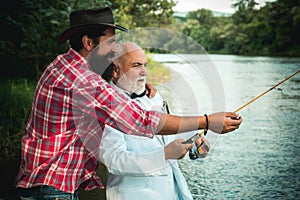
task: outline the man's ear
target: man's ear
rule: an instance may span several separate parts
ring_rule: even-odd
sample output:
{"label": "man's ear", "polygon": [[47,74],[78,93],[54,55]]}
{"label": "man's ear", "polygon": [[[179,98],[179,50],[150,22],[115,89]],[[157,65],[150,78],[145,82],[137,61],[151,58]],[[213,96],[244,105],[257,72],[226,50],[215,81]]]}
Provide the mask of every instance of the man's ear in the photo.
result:
{"label": "man's ear", "polygon": [[82,41],[83,47],[89,51],[91,51],[94,47],[95,45],[92,39],[87,36],[89,35],[85,35],[82,37]]}
{"label": "man's ear", "polygon": [[120,70],[118,64],[116,62],[112,62],[113,70],[113,71],[112,75],[114,79],[118,79],[119,78],[119,74]]}

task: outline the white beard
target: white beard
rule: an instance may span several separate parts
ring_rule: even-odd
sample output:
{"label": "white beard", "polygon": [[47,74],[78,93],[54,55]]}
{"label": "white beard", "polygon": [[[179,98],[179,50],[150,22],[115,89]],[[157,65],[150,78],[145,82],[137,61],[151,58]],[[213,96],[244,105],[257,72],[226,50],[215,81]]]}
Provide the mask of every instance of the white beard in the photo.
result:
{"label": "white beard", "polygon": [[[118,87],[130,93],[130,94],[135,93],[138,95],[143,93],[145,91],[146,77],[140,77],[133,81],[128,79],[126,75],[124,74],[122,74],[122,75],[118,80],[116,84]],[[139,81],[137,81],[141,79],[145,79],[144,80],[143,82]]]}

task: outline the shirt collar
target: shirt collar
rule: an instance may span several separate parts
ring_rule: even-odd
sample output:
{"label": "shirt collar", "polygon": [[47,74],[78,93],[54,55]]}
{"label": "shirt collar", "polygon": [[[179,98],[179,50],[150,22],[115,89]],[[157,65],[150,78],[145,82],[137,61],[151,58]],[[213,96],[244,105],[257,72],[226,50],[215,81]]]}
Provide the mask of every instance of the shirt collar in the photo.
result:
{"label": "shirt collar", "polygon": [[89,69],[90,69],[90,66],[86,58],[85,58],[78,52],[72,48],[71,47],[67,53],[67,55],[71,57],[74,61],[74,62],[78,62],[77,64],[80,66],[85,67]]}

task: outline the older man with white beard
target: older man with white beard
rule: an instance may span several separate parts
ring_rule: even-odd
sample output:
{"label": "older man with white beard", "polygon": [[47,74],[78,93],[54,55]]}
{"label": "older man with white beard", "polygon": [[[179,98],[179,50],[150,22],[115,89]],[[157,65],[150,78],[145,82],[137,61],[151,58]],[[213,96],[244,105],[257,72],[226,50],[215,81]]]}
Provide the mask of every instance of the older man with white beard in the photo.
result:
{"label": "older man with white beard", "polygon": [[[178,166],[177,158],[180,153],[182,154],[181,158],[185,157],[186,147],[183,143],[184,139],[178,139],[181,135],[173,136],[156,136],[152,139],[136,136],[132,136],[124,134],[106,125],[102,138],[100,154],[100,159],[106,166],[108,170],[108,178],[106,190],[107,199],[119,200],[132,200],[136,199],[151,200],[163,200],[192,199],[192,195],[188,188],[186,181]],[[129,96],[143,108],[147,110],[154,110],[163,112],[167,111],[164,106],[162,97],[158,93],[152,98],[147,98],[145,86],[147,73],[147,60],[144,51],[134,43],[128,42],[120,44],[113,66],[112,72],[108,75],[113,79],[109,82],[120,91],[124,92]],[[191,132],[191,135],[195,134]]]}

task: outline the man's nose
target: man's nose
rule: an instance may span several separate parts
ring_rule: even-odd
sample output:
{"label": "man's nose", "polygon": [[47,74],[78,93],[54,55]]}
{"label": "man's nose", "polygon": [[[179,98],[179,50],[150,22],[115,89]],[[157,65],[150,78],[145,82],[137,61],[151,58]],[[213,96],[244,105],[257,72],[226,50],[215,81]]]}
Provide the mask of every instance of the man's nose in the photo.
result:
{"label": "man's nose", "polygon": [[115,43],[111,45],[111,51],[114,53],[118,52],[117,51],[117,47]]}
{"label": "man's nose", "polygon": [[139,73],[143,76],[146,76],[147,74],[147,70],[145,65],[144,64],[141,68],[141,72]]}

